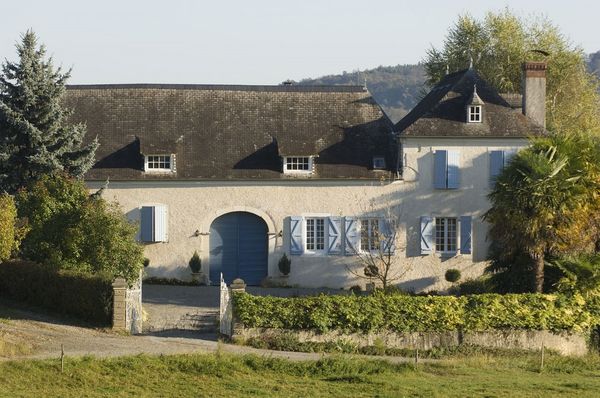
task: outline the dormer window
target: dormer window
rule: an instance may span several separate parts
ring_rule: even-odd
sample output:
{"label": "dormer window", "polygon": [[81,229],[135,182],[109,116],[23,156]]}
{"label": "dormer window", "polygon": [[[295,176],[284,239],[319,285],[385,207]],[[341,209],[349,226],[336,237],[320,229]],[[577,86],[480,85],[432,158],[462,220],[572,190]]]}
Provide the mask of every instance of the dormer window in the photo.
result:
{"label": "dormer window", "polygon": [[378,170],[382,170],[386,168],[385,158],[381,156],[377,156],[373,157],[373,169]]}
{"label": "dormer window", "polygon": [[145,166],[144,170],[147,172],[172,172],[173,168],[172,155],[145,155]]}
{"label": "dormer window", "polygon": [[288,156],[284,157],[284,161],[283,168],[284,174],[311,174],[313,170],[313,156]]}
{"label": "dormer window", "polygon": [[468,100],[466,105],[467,115],[467,123],[481,123],[483,119],[483,108],[484,102],[479,96],[477,92],[477,88],[475,83],[473,87],[473,92],[471,96]]}
{"label": "dormer window", "polygon": [[481,106],[479,105],[470,105],[469,108],[468,117],[468,121],[471,123],[477,122],[481,122]]}

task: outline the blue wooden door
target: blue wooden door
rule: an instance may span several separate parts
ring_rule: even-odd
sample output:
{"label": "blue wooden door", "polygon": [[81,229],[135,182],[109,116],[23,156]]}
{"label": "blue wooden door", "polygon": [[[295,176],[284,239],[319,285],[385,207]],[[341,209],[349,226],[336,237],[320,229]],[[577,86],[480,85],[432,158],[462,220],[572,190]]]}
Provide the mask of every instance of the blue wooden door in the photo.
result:
{"label": "blue wooden door", "polygon": [[253,214],[244,212],[232,212],[219,217],[212,222],[210,230],[210,277],[211,283],[215,284],[219,282],[220,272],[224,275],[225,282],[229,284],[236,278],[241,278],[249,285],[258,285],[267,275],[268,254],[267,231],[266,223],[259,217]]}

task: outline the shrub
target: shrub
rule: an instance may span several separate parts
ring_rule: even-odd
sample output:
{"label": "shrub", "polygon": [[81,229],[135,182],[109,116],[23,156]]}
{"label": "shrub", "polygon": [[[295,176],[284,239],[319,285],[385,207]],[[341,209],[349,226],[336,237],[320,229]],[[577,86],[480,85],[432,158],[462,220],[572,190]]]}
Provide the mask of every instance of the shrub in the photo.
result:
{"label": "shrub", "polygon": [[113,294],[111,278],[99,275],[92,276],[65,270],[57,271],[44,266],[29,262],[19,261],[10,261],[0,265],[0,296],[38,306],[63,314],[73,316],[100,326],[107,326],[111,324],[112,318],[112,300]]}
{"label": "shrub", "polygon": [[143,284],[152,285],[163,285],[184,286],[196,286],[199,284],[195,281],[186,281],[174,278],[150,277],[143,279]]}
{"label": "shrub", "polygon": [[488,293],[496,291],[490,277],[485,276],[475,279],[468,279],[460,283],[449,288],[448,291],[449,294],[458,296],[474,294],[483,294]]}
{"label": "shrub", "polygon": [[290,274],[291,268],[291,260],[289,259],[285,253],[284,253],[278,263],[278,267],[281,273],[286,276]]}
{"label": "shrub", "polygon": [[362,291],[362,287],[359,285],[354,285],[349,288],[349,289],[352,293],[356,294],[360,294]]}
{"label": "shrub", "polygon": [[193,273],[199,273],[201,270],[201,260],[197,252],[198,251],[195,251],[189,262],[189,266],[191,269]]}
{"label": "shrub", "polygon": [[15,229],[16,217],[16,207],[13,198],[7,194],[1,194],[0,197],[0,262],[7,260],[10,256],[15,246],[15,237],[16,233]]}
{"label": "shrub", "polygon": [[116,204],[111,204],[96,195],[90,196],[83,182],[60,176],[47,176],[32,185],[26,190],[20,191],[16,197],[19,216],[27,219],[29,230],[22,243],[22,254],[24,258],[61,270],[71,270],[90,274],[104,273],[114,277],[123,277],[130,283],[137,279],[143,264],[143,248],[134,240],[138,227],[128,222]]}
{"label": "shrub", "polygon": [[298,330],[306,329],[320,331],[337,330],[345,332],[366,332],[386,330],[397,332],[411,332],[467,330],[518,329],[546,330],[555,331],[566,330],[578,332],[587,331],[600,320],[593,317],[581,296],[566,297],[537,294],[510,294],[506,295],[488,294],[456,297],[452,296],[422,296],[390,295],[377,292],[368,296],[335,296],[323,295],[311,297],[287,298],[253,296],[246,293],[238,293],[233,296],[236,315],[246,327],[275,328]]}
{"label": "shrub", "polygon": [[445,280],[452,283],[457,282],[461,277],[461,272],[457,269],[448,269],[445,274]]}

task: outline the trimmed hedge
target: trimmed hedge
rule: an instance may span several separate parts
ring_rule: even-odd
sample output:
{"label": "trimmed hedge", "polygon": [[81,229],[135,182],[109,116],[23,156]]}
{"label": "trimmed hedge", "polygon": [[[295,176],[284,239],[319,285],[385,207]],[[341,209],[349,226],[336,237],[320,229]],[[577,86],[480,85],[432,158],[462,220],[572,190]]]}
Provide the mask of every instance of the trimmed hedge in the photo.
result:
{"label": "trimmed hedge", "polygon": [[501,329],[521,329],[583,332],[598,324],[599,318],[591,314],[584,299],[579,296],[571,297],[536,294],[487,294],[456,297],[452,296],[415,296],[376,294],[365,296],[348,296],[324,295],[309,297],[283,298],[236,293],[234,297],[235,315],[246,327],[277,328],[296,330],[316,330],[322,332],[333,330],[348,332],[365,332],[386,330],[398,332],[412,332],[465,330],[478,331]]}
{"label": "trimmed hedge", "polygon": [[0,264],[0,296],[6,298],[46,308],[52,311],[72,316],[99,326],[111,326],[113,307],[113,293],[111,280],[100,276],[92,276],[63,271],[57,272],[49,267],[29,262],[19,261],[13,261]]}

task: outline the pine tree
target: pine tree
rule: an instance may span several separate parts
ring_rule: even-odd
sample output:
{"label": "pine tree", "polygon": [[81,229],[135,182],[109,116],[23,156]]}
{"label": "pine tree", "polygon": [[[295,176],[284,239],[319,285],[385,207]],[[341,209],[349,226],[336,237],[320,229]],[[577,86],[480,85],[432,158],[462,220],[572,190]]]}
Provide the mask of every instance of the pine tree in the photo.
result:
{"label": "pine tree", "polygon": [[75,177],[81,177],[93,164],[95,151],[98,145],[97,138],[83,146],[86,127],[82,124],[70,124],[68,120],[72,111],[64,107],[62,100],[66,90],[65,84],[70,75],[70,70],[65,73],[53,66],[51,57],[46,60],[46,51],[43,45],[38,46],[38,41],[34,32],[28,30],[22,37],[21,43],[17,44],[18,62],[4,61],[0,75],[0,191],[13,192],[33,181],[37,181],[44,175],[56,173],[65,173]]}

